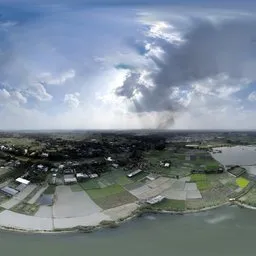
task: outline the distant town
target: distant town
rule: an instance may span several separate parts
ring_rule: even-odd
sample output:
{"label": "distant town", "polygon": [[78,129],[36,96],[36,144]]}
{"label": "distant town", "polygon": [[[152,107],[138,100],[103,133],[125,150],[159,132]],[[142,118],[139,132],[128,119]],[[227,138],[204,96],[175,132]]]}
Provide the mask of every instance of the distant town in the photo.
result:
{"label": "distant town", "polygon": [[217,207],[224,204],[234,203],[254,207],[255,181],[253,172],[239,164],[224,164],[217,158],[223,154],[222,149],[227,148],[241,147],[246,150],[256,144],[256,132],[229,132],[225,131],[179,132],[124,131],[56,132],[0,132],[0,227],[21,230],[44,231],[53,231],[75,229],[86,231],[103,226],[114,227],[128,218],[149,212],[157,212],[166,211],[182,213]]}

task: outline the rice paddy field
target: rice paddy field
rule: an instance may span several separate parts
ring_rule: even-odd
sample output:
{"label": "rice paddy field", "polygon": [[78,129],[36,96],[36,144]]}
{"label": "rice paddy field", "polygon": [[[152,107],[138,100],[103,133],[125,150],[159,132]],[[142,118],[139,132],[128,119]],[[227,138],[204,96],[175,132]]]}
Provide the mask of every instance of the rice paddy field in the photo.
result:
{"label": "rice paddy field", "polygon": [[11,168],[5,167],[0,167],[0,177],[5,174],[12,170]]}
{"label": "rice paddy field", "polygon": [[49,195],[51,195],[55,193],[56,187],[55,185],[49,185],[45,191],[44,190],[44,194]]}
{"label": "rice paddy field", "polygon": [[[150,171],[154,172],[171,177],[179,175],[181,177],[189,175],[192,170],[205,168],[209,170],[215,169],[219,167],[219,163],[206,151],[201,151],[193,153],[184,152],[180,153],[173,153],[168,150],[164,150],[162,151],[150,151],[145,153],[144,157],[146,161],[150,164]],[[160,161],[168,161],[172,164],[170,168],[165,168],[160,166]],[[188,155],[194,155],[190,159],[186,159]]]}
{"label": "rice paddy field", "polygon": [[240,177],[236,179],[236,183],[239,187],[243,189],[243,188],[248,187],[246,186],[250,183],[249,182],[246,178]]}
{"label": "rice paddy field", "polygon": [[248,193],[240,198],[239,197],[239,202],[244,203],[251,206],[256,207],[256,187],[254,186]]}
{"label": "rice paddy field", "polygon": [[103,209],[108,209],[116,207],[122,205],[134,202],[138,199],[132,195],[121,186],[117,184],[103,188],[99,189],[92,189],[86,190],[87,193],[93,201]]}
{"label": "rice paddy field", "polygon": [[196,183],[197,187],[200,191],[204,191],[210,188],[211,186],[211,184],[207,176],[208,175],[202,174],[192,174],[191,177],[191,181]]}
{"label": "rice paddy field", "polygon": [[33,216],[38,211],[39,207],[39,205],[35,204],[29,204],[25,202],[21,202],[21,203],[16,205],[12,208],[9,210],[22,214],[29,215]]}
{"label": "rice paddy field", "polygon": [[207,207],[217,206],[218,205],[227,202],[232,195],[238,187],[236,184],[236,179],[225,172],[221,174],[191,174],[191,181],[196,182],[197,186],[201,193],[203,199],[190,199],[186,201],[186,210],[195,210]]}
{"label": "rice paddy field", "polygon": [[163,210],[178,211],[182,211],[186,210],[186,201],[184,200],[176,200],[164,199],[163,201],[156,204],[151,207],[154,209],[159,210]]}

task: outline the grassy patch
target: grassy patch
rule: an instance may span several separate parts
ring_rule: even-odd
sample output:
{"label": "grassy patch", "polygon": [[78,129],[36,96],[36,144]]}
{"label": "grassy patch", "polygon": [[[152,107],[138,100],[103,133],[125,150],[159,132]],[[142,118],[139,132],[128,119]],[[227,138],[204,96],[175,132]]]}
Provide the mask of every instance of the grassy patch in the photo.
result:
{"label": "grassy patch", "polygon": [[23,203],[20,203],[12,208],[11,209],[12,211],[22,214],[30,215],[34,215],[38,210],[39,209],[39,205],[35,204],[30,204],[22,202]]}
{"label": "grassy patch", "polygon": [[0,168],[0,176],[5,174],[9,172],[10,170],[11,172],[11,169],[7,167],[3,167],[5,168]]}
{"label": "grassy patch", "polygon": [[72,184],[74,185],[70,185],[71,191],[74,192],[78,192],[83,191],[83,188],[78,184]]}
{"label": "grassy patch", "polygon": [[132,183],[129,184],[125,185],[124,184],[125,189],[129,190],[133,190],[138,188],[144,185],[142,182],[136,182]]}
{"label": "grassy patch", "polygon": [[92,189],[86,190],[86,191],[91,198],[98,205],[103,209],[108,209],[119,206],[129,203],[135,202],[137,199],[123,188],[123,187],[117,184],[114,185],[99,189]]}
{"label": "grassy patch", "polygon": [[44,194],[51,195],[55,193],[56,187],[55,185],[49,185],[45,191],[44,190]]}
{"label": "grassy patch", "polygon": [[253,187],[246,195],[240,198],[239,199],[240,202],[256,207],[256,187]]}
{"label": "grassy patch", "polygon": [[0,212],[4,211],[6,209],[0,206]]}
{"label": "grassy patch", "polygon": [[209,189],[211,186],[210,182],[206,180],[204,181],[198,181],[196,182],[197,188],[201,191],[203,191]]}
{"label": "grassy patch", "polygon": [[105,187],[110,186],[116,183],[115,180],[114,176],[113,176],[112,172],[108,172],[110,173],[105,173],[99,178],[97,180],[100,186],[101,187]]}
{"label": "grassy patch", "polygon": [[133,183],[133,181],[125,176],[120,176],[122,177],[117,178],[116,182],[120,185],[123,185],[121,186],[126,185]]}
{"label": "grassy patch", "polygon": [[205,190],[210,189],[211,185],[211,184],[207,178],[208,177],[204,174],[192,174],[191,177],[191,182],[195,182],[197,186],[197,187],[200,191],[204,191]]}
{"label": "grassy patch", "polygon": [[207,176],[204,174],[192,174],[191,177],[191,181],[195,182],[199,181],[203,181],[207,180]]}
{"label": "grassy patch", "polygon": [[144,172],[142,172],[136,175],[131,178],[128,178],[133,182],[135,182],[143,180],[148,174]]}
{"label": "grassy patch", "polygon": [[79,183],[82,188],[86,190],[95,189],[99,189],[100,187],[99,182],[98,184],[98,180],[94,179],[91,179],[82,183]]}
{"label": "grassy patch", "polygon": [[184,200],[176,200],[164,199],[163,201],[156,204],[151,207],[154,209],[158,210],[162,210],[179,211],[184,211],[186,208],[186,204]]}
{"label": "grassy patch", "polygon": [[9,199],[11,199],[9,197],[4,194],[1,193],[0,196],[0,202],[1,204],[8,200]]}
{"label": "grassy patch", "polygon": [[125,191],[118,193],[109,195],[104,197],[100,197],[92,198],[95,202],[98,205],[103,209],[108,209],[120,206],[125,204],[132,203],[138,200],[137,199],[137,198],[132,195],[128,192],[126,191]]}
{"label": "grassy patch", "polygon": [[99,189],[90,189],[86,191],[92,199],[102,198],[112,195],[120,193],[125,191],[123,187],[119,185],[116,184],[114,185]]}
{"label": "grassy patch", "polygon": [[236,179],[236,183],[240,188],[244,188],[248,186],[247,185],[249,184],[249,181],[246,179],[242,177],[240,177]]}

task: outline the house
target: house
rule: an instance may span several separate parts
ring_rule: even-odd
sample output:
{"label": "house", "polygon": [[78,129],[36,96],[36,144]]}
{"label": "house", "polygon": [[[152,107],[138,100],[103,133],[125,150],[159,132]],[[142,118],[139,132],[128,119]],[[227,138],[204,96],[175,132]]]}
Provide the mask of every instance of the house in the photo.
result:
{"label": "house", "polygon": [[21,177],[20,177],[15,180],[16,182],[21,184],[28,185],[30,184],[30,181],[25,179]]}
{"label": "house", "polygon": [[111,165],[115,168],[118,168],[119,165],[115,163],[114,163]]}
{"label": "house", "polygon": [[146,203],[147,201],[147,203],[152,205],[160,202],[165,199],[165,197],[161,195],[159,195],[157,196],[147,200]]}
{"label": "house", "polygon": [[6,187],[1,188],[0,191],[1,192],[6,195],[9,196],[13,196],[17,194],[18,192],[19,194],[19,191],[15,189],[8,186],[4,186]]}
{"label": "house", "polygon": [[62,164],[57,167],[61,170],[65,167],[65,166]]}
{"label": "house", "polygon": [[144,171],[140,169],[137,170],[132,172],[128,174],[127,173],[127,177],[131,178],[132,177]]}
{"label": "house", "polygon": [[95,173],[93,174],[89,174],[89,177],[92,178],[97,178],[98,176],[99,175]]}
{"label": "house", "polygon": [[185,146],[185,147],[190,148],[198,148],[200,146],[197,144],[188,144],[186,145]]}
{"label": "house", "polygon": [[81,180],[89,178],[89,175],[88,175],[84,173],[76,173],[76,176],[77,180]]}
{"label": "house", "polygon": [[111,162],[113,162],[113,159],[111,157],[107,157],[106,160],[106,161]]}
{"label": "house", "polygon": [[49,155],[49,153],[43,153],[42,152],[41,157],[47,158]]}
{"label": "house", "polygon": [[17,189],[19,192],[25,189],[30,183],[31,182],[27,180],[20,177],[21,178],[17,178],[15,181],[18,183],[20,184],[16,187],[16,191]]}
{"label": "house", "polygon": [[169,168],[170,167],[170,163],[165,163],[164,166],[165,168]]}
{"label": "house", "polygon": [[65,175],[64,176],[64,183],[67,184],[77,183],[77,180],[74,174],[67,174]]}
{"label": "house", "polygon": [[168,162],[166,162],[160,161],[160,166],[162,167],[169,168],[170,167],[170,163]]}
{"label": "house", "polygon": [[37,167],[39,170],[43,170],[44,168],[45,167],[41,164],[37,165]]}

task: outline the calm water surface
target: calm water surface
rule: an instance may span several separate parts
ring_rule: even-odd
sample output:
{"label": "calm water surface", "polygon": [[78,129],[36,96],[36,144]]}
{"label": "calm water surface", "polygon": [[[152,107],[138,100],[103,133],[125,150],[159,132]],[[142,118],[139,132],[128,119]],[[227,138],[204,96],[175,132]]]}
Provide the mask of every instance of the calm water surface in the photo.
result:
{"label": "calm water surface", "polygon": [[123,225],[117,229],[100,231],[90,234],[84,234],[80,233],[72,234],[45,235],[39,234],[34,235],[9,232],[0,232],[0,241],[1,255],[14,255],[25,256],[35,255],[39,256],[44,255],[59,255],[63,256],[78,255],[91,255],[95,256],[99,255],[110,256],[120,255],[124,256],[139,255],[170,255],[177,256],[181,255],[198,256],[230,256],[240,256],[255,255],[256,211],[234,207],[224,207],[217,210],[201,213],[181,216],[167,215],[152,215],[139,218]]}
{"label": "calm water surface", "polygon": [[240,165],[244,166],[249,165],[256,165],[256,147],[254,146],[236,146],[234,147],[230,147],[216,148],[221,150],[223,152],[221,153],[217,153],[211,155],[218,161],[224,165]]}

